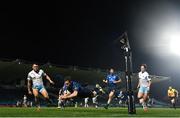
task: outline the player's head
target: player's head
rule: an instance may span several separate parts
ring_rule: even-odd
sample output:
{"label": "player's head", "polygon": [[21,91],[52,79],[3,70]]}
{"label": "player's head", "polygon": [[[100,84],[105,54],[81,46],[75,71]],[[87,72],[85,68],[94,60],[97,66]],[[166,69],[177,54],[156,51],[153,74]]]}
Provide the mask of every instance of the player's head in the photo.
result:
{"label": "player's head", "polygon": [[141,72],[145,72],[147,69],[147,65],[145,64],[141,64],[140,68]]}
{"label": "player's head", "polygon": [[110,74],[113,74],[114,73],[114,69],[112,68],[109,70]]}
{"label": "player's head", "polygon": [[71,78],[72,77],[66,77],[64,80],[64,85],[68,87],[70,86],[72,81]]}
{"label": "player's head", "polygon": [[172,88],[173,87],[169,86],[169,90],[172,90]]}
{"label": "player's head", "polygon": [[32,68],[34,71],[38,71],[39,69],[39,65],[34,63],[32,66]]}

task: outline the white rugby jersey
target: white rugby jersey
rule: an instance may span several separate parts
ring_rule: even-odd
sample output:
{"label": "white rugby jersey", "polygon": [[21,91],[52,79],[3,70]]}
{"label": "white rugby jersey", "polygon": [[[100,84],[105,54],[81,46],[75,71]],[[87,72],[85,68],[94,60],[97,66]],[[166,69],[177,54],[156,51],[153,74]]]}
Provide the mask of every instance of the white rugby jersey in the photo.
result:
{"label": "white rugby jersey", "polygon": [[46,74],[41,68],[38,73],[33,70],[32,71],[28,73],[28,77],[27,78],[28,80],[32,80],[34,86],[37,85],[43,85],[43,80],[42,80],[44,75],[45,77],[46,75]]}
{"label": "white rugby jersey", "polygon": [[151,82],[151,78],[149,78],[149,76],[148,72],[144,71],[146,72],[141,73],[143,72],[139,72],[138,77],[139,75],[139,78],[140,86],[147,87],[149,83],[150,80]]}

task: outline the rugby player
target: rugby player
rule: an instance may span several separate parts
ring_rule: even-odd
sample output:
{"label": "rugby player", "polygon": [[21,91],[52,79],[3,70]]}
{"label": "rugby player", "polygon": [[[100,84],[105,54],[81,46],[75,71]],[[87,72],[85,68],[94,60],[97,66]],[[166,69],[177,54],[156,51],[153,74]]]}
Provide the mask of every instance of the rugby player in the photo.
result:
{"label": "rugby player", "polygon": [[[44,76],[51,84],[55,84],[54,83],[48,75],[41,69],[39,69],[39,65],[37,64],[33,64],[32,67],[33,70],[28,73],[27,81],[28,91],[29,94],[33,94],[35,98],[35,103],[38,109],[37,110],[41,109],[40,108],[40,104],[39,101],[38,94],[41,93],[48,103],[52,103],[50,99],[49,98],[48,94],[43,84],[43,80]],[[31,80],[32,82],[32,91],[31,88]]]}
{"label": "rugby player", "polygon": [[105,80],[102,81],[107,84],[109,93],[109,95],[107,103],[104,107],[106,109],[108,109],[109,105],[111,102],[117,88],[117,84],[121,82],[121,79],[118,77],[119,76],[114,73],[114,69],[111,68],[108,75],[107,76]]}
{"label": "rugby player", "polygon": [[137,96],[139,100],[140,104],[142,104],[144,111],[147,111],[147,103],[150,89],[151,85],[151,78],[149,78],[149,75],[147,71],[145,70],[147,70],[147,66],[146,64],[142,64],[140,67],[140,71],[141,70],[138,74],[139,80],[137,88],[139,88],[138,94]]}
{"label": "rugby player", "polygon": [[168,93],[168,96],[174,109],[176,109],[176,101],[178,97],[178,91],[170,86],[167,93]]}
{"label": "rugby player", "polygon": [[64,84],[63,88],[65,92],[66,89],[69,93],[67,94],[60,95],[60,99],[62,100],[66,100],[74,98],[89,98],[87,97],[91,98],[95,97],[97,95],[97,91],[88,89],[88,88],[80,86],[82,85],[77,82],[71,80],[71,78],[65,78]]}

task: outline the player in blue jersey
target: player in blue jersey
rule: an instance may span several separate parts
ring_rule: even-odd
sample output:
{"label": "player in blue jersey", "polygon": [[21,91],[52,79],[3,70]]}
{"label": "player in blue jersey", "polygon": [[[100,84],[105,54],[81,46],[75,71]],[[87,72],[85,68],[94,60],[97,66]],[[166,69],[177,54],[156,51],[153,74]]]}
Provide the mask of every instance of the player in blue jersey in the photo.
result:
{"label": "player in blue jersey", "polygon": [[121,80],[118,76],[118,75],[114,73],[114,69],[111,68],[108,75],[107,76],[105,80],[102,81],[107,84],[109,93],[109,96],[106,106],[103,108],[108,109],[110,102],[111,102],[117,88],[117,83],[118,85],[121,81]]}
{"label": "player in blue jersey", "polygon": [[71,78],[66,78],[64,82],[63,91],[68,91],[68,92],[67,94],[63,94],[59,96],[59,99],[64,100],[66,100],[78,97],[81,98],[88,98],[86,97],[92,98],[96,96],[98,92],[98,91],[87,89],[89,88],[83,87],[77,82],[71,80]]}

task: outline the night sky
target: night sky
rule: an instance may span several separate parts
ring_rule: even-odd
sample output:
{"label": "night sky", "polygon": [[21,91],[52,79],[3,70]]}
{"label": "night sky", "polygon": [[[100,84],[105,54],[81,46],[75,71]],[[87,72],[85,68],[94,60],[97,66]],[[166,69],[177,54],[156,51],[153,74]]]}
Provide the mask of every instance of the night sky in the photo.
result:
{"label": "night sky", "polygon": [[113,41],[117,39],[124,31],[127,31],[129,38],[133,54],[133,62],[134,72],[137,72],[140,64],[145,62],[149,67],[149,72],[152,74],[167,76],[177,77],[177,67],[176,69],[166,64],[178,59],[176,58],[170,60],[165,57],[154,55],[154,50],[150,50],[154,47],[147,47],[152,45],[154,45],[148,42],[155,42],[150,38],[146,38],[153,35],[148,34],[150,31],[152,25],[147,22],[147,19],[155,18],[151,21],[156,21],[156,18],[163,14],[165,17],[167,12],[172,10],[171,9],[180,7],[178,0],[111,0],[60,0],[58,1],[14,1],[2,3],[0,7],[1,21],[0,23],[1,27],[0,39],[1,39],[0,53],[2,58],[14,59],[18,58],[30,61],[36,61],[44,63],[49,62],[61,65],[75,65],[84,67],[105,68],[115,67],[116,69],[123,70],[124,61],[123,54],[118,45],[114,44]]}

